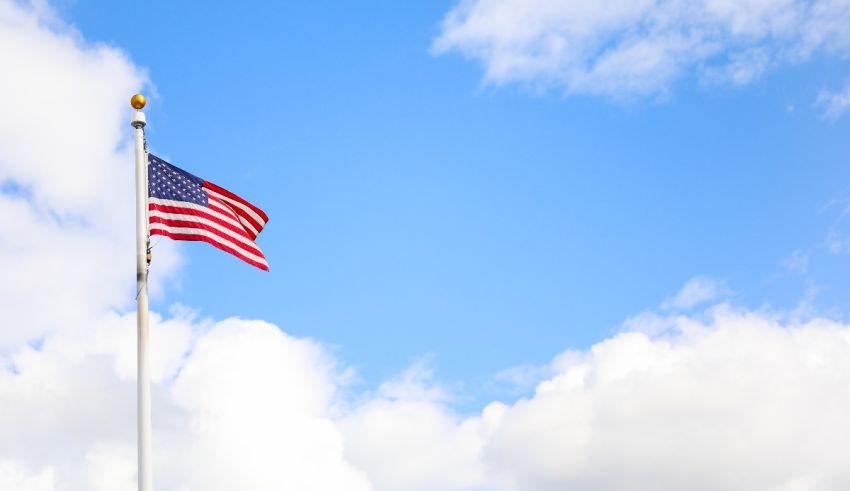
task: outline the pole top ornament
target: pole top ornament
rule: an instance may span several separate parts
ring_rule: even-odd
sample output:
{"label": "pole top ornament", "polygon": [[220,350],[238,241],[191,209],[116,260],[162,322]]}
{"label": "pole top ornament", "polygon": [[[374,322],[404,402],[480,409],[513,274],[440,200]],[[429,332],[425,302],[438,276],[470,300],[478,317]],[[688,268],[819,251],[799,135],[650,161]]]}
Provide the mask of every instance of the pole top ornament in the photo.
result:
{"label": "pole top ornament", "polygon": [[131,105],[134,109],[139,110],[143,109],[146,104],[146,99],[144,95],[140,94],[135,94],[130,98]]}

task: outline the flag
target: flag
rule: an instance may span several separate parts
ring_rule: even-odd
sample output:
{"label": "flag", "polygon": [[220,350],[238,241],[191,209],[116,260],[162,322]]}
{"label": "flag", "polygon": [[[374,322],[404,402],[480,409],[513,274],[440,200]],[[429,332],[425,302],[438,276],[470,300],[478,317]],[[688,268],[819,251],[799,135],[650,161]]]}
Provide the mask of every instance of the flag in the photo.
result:
{"label": "flag", "polygon": [[216,185],[195,176],[153,155],[148,153],[149,213],[149,230],[151,235],[162,235],[175,240],[204,241],[260,269],[269,271],[268,264],[263,254],[254,242],[268,220],[267,215],[257,207],[240,197]]}

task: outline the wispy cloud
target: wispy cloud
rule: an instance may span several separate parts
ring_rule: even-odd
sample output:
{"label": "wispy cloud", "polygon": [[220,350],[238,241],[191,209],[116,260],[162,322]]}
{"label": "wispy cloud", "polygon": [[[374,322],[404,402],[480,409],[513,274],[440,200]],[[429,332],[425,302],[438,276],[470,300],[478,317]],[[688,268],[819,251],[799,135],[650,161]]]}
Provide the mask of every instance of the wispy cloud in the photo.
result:
{"label": "wispy cloud", "polygon": [[773,66],[807,59],[816,51],[845,57],[850,51],[850,3],[846,0],[746,0],[648,1],[612,0],[592,2],[575,0],[463,0],[446,15],[431,49],[437,54],[459,52],[482,63],[487,83],[501,84],[515,82],[561,89],[568,93],[600,94],[616,98],[663,94],[679,79],[691,74],[711,83],[747,84],[757,79]]}
{"label": "wispy cloud", "polygon": [[661,305],[662,309],[669,310],[671,309],[684,310],[690,309],[698,305],[714,300],[723,295],[727,294],[728,290],[722,282],[706,277],[694,277],[682,287],[678,293],[667,299]]}
{"label": "wispy cloud", "polygon": [[823,108],[825,117],[830,120],[836,120],[850,110],[850,82],[843,89],[834,92],[826,91],[822,91],[817,98],[816,105]]}
{"label": "wispy cloud", "polygon": [[786,270],[792,273],[801,274],[805,274],[808,270],[811,253],[810,251],[795,250],[794,252],[780,261],[780,265]]}

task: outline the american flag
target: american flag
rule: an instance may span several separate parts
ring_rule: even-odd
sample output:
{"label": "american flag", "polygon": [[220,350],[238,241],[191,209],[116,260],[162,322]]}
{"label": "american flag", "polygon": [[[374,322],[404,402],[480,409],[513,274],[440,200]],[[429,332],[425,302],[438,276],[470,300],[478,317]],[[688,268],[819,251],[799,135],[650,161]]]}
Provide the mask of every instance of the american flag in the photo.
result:
{"label": "american flag", "polygon": [[244,199],[216,185],[195,176],[153,155],[148,153],[149,209],[150,235],[162,235],[176,240],[203,241],[231,254],[256,267],[268,271],[268,263],[254,241],[269,219],[264,212]]}

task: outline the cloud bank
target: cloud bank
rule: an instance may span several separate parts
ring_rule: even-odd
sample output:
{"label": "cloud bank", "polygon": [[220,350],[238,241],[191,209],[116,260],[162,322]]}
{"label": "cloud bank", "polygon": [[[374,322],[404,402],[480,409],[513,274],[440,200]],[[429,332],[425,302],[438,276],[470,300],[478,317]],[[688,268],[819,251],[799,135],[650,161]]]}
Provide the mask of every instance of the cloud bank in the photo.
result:
{"label": "cloud bank", "polygon": [[767,70],[774,66],[806,60],[816,53],[845,59],[850,53],[850,0],[699,0],[687,2],[675,0],[611,0],[595,2],[576,0],[463,0],[446,15],[432,49],[436,53],[458,52],[484,65],[486,82],[495,84],[520,83],[541,87],[554,87],[570,94],[591,94],[620,98],[664,94],[682,77],[695,76],[707,83],[745,84],[757,79]]}
{"label": "cloud bank", "polygon": [[[292,337],[264,321],[202,319],[183,306],[152,317],[155,482],[158,489],[184,491],[281,490],[326,491],[431,491],[670,490],[691,489],[842,490],[850,487],[850,457],[845,450],[850,434],[850,326],[827,320],[792,323],[765,313],[742,311],[721,305],[686,315],[659,314],[631,319],[625,331],[582,351],[566,351],[533,373],[542,374],[532,395],[515,401],[492,402],[475,414],[460,414],[451,407],[449,394],[419,366],[370,393],[353,393],[348,371],[320,342]],[[0,267],[8,279],[0,285],[0,488],[21,491],[129,491],[135,489],[135,367],[132,254],[132,159],[127,149],[126,96],[147,80],[145,74],[117,49],[92,45],[41,8],[0,0],[0,67],[19,67],[0,80]],[[80,105],[63,110],[85,120],[77,125],[53,118],[59,95],[73,93]],[[176,269],[180,251],[158,249],[159,277]],[[694,306],[713,297],[703,288],[683,288],[679,304]]]}

